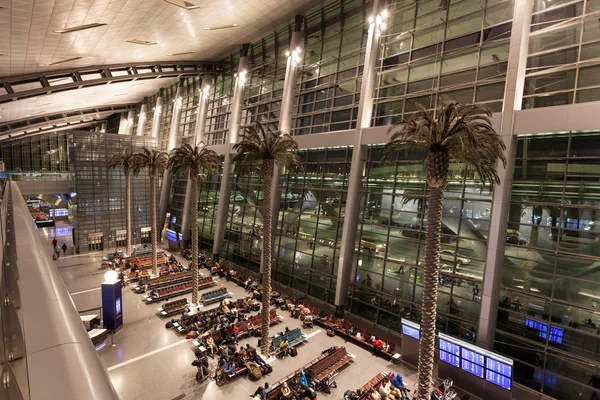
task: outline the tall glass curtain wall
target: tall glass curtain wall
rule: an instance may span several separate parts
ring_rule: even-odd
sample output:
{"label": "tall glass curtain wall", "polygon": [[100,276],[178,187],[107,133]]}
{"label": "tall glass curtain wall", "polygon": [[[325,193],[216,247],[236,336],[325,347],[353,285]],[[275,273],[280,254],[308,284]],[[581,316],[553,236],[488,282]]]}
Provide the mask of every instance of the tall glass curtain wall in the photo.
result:
{"label": "tall glass curtain wall", "polygon": [[67,132],[60,132],[40,135],[29,138],[23,138],[10,141],[3,141],[0,145],[0,154],[5,166],[5,170],[10,171],[19,171],[69,172],[67,137]]}
{"label": "tall glass curtain wall", "polygon": [[[70,145],[71,165],[73,166],[75,190],[77,194],[75,198],[77,209],[75,222],[76,240],[80,252],[88,252],[89,235],[101,234],[103,248],[107,249],[116,247],[116,231],[126,229],[126,213],[124,189],[125,181],[123,170],[119,168],[108,170],[108,164],[113,155],[126,150],[137,150],[143,147],[155,148],[156,141],[149,138],[119,135],[73,133]],[[141,228],[150,227],[150,197],[149,178],[147,172],[143,170],[138,177],[132,177],[132,219],[134,243],[141,243]]]}
{"label": "tall glass curtain wall", "polygon": [[599,384],[591,377],[600,375],[600,346],[597,304],[600,299],[600,225],[600,155],[597,150],[600,146],[600,133],[577,133],[522,137],[518,139],[517,157],[511,199],[507,245],[505,252],[500,307],[497,326],[496,349],[516,359],[515,380],[559,399],[573,399],[575,393],[582,393],[576,398],[590,399],[592,392],[588,384]]}
{"label": "tall glass curtain wall", "polygon": [[477,0],[447,1],[427,0],[418,2],[410,1],[393,1],[388,28],[383,34],[378,84],[374,117],[376,125],[384,125],[398,121],[416,111],[419,103],[430,109],[440,106],[441,102],[458,101],[468,103],[483,103],[498,113],[502,110],[513,10],[513,0]]}
{"label": "tall glass curtain wall", "polygon": [[600,26],[600,0],[558,1],[534,0],[534,5],[527,63],[527,73],[524,89],[523,108],[534,108],[595,101],[600,101],[600,67],[596,64],[600,48],[600,37],[598,33]]}

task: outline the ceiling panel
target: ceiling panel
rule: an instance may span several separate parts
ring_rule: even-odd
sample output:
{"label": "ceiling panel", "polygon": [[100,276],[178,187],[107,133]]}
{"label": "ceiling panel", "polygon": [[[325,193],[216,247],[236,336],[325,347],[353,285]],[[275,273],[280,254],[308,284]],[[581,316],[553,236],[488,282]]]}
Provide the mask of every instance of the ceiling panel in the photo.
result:
{"label": "ceiling panel", "polygon": [[[82,57],[78,60],[60,64],[61,68],[143,61],[152,61],[168,59],[168,54],[195,51],[195,53],[183,56],[183,60],[216,60],[236,49],[240,43],[254,41],[287,23],[293,22],[294,15],[323,2],[317,0],[189,0],[197,9],[187,10],[161,0],[0,0],[0,29],[0,63],[0,76],[18,75],[56,69],[48,64],[71,58]],[[107,25],[81,31],[59,34],[55,30],[92,23],[102,23]],[[212,31],[205,31],[206,26],[238,24],[236,28]],[[132,38],[158,43],[150,46],[128,43]]]}

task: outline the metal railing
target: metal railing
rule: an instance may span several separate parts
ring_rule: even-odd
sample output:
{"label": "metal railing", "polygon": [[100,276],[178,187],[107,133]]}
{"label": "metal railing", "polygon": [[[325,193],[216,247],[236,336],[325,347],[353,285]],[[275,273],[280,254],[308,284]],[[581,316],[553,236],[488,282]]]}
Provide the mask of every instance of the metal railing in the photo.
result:
{"label": "metal railing", "polygon": [[112,385],[108,374],[100,360],[58,271],[51,257],[51,252],[42,240],[16,182],[6,181],[3,191],[0,224],[1,254],[0,309],[1,337],[0,343],[3,385],[0,385],[0,399],[22,400],[95,399],[116,400],[120,398]]}
{"label": "metal railing", "polygon": [[44,172],[6,171],[0,173],[0,178],[9,179],[13,181],[58,181],[71,180],[74,174],[67,172]]}

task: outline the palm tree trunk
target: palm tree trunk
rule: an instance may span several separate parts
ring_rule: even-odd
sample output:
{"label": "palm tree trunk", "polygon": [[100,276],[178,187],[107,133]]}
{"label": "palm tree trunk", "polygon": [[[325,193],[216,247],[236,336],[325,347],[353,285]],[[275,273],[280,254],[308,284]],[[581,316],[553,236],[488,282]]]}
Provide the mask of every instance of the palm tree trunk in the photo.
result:
{"label": "palm tree trunk", "polygon": [[125,191],[126,189],[126,215],[127,245],[127,255],[130,256],[132,255],[132,245],[133,247],[132,235],[131,206],[131,171],[125,171],[126,186]]}
{"label": "palm tree trunk", "polygon": [[190,184],[191,188],[190,192],[193,197],[193,204],[191,212],[191,216],[192,224],[191,222],[192,260],[191,264],[192,272],[192,279],[193,283],[192,290],[192,304],[197,307],[198,303],[198,285],[199,281],[198,260],[198,222],[197,224],[198,216],[198,166],[193,166],[190,170],[188,184]]}
{"label": "palm tree trunk", "polygon": [[271,198],[274,164],[274,159],[265,159],[262,164],[263,174],[263,220],[262,267],[262,297],[261,318],[261,352],[265,357],[269,357],[269,320],[271,293],[271,272],[272,250],[272,228],[271,224],[272,220],[272,205]]}
{"label": "palm tree trunk", "polygon": [[152,272],[154,276],[158,276],[157,253],[157,215],[156,182],[156,173],[150,173],[150,185],[151,207],[151,231],[152,253]]}
{"label": "palm tree trunk", "polygon": [[426,245],[425,264],[422,303],[421,337],[419,345],[418,378],[417,400],[430,400],[434,362],[437,304],[439,275],[440,253],[440,236],[444,193],[441,187],[431,187],[428,202],[428,219],[426,237]]}

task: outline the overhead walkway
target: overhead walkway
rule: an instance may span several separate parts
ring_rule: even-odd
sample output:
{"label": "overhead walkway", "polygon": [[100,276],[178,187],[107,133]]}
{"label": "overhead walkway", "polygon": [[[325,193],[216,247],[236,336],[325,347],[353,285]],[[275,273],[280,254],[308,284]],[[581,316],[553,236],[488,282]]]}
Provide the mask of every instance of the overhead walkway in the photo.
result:
{"label": "overhead walkway", "polygon": [[72,182],[73,174],[69,173],[35,172],[5,172],[0,175],[0,177],[9,178],[13,181],[18,184],[20,190],[22,195],[56,194],[69,193],[73,187]]}
{"label": "overhead walkway", "polygon": [[2,366],[2,379],[4,384],[0,386],[0,399],[23,400],[101,399],[106,400],[120,399],[112,385],[106,370],[100,360],[51,257],[52,249],[44,243],[32,219],[17,182],[4,181],[0,214],[0,239],[3,251],[0,255],[0,296],[3,300],[0,305],[0,362]]}

